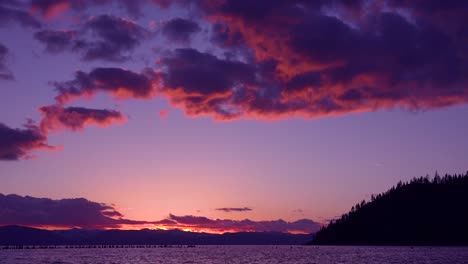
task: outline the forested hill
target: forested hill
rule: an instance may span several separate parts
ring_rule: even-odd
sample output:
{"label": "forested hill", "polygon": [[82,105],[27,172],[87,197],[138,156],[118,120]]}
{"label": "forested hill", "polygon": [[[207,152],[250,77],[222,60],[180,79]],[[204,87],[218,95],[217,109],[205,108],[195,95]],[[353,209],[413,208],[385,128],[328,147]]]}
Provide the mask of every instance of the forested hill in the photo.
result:
{"label": "forested hill", "polygon": [[351,211],[319,231],[311,244],[322,245],[461,245],[468,245],[468,172],[464,175],[446,175],[441,178],[437,173],[432,180],[428,177],[416,178],[407,183],[399,183],[386,192],[378,195],[373,195],[370,202],[363,201],[353,207]]}

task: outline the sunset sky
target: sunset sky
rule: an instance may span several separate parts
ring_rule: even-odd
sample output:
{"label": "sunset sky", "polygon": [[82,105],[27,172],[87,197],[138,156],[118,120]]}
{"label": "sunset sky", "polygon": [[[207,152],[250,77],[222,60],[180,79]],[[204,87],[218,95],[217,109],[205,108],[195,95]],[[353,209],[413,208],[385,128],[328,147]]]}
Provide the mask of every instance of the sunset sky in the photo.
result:
{"label": "sunset sky", "polygon": [[215,232],[234,231],[265,231],[310,232],[347,211],[357,202],[387,189],[399,181],[434,173],[465,173],[468,167],[468,1],[404,0],[150,0],[0,0],[0,195],[0,225],[13,224],[58,228],[182,228],[188,230]]}

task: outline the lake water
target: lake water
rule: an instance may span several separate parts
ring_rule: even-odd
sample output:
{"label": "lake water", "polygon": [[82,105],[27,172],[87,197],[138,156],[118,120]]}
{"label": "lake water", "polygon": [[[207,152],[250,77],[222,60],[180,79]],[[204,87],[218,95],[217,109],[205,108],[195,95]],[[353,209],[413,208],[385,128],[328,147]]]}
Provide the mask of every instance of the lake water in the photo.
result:
{"label": "lake water", "polygon": [[64,249],[0,250],[0,263],[10,264],[23,263],[27,264],[36,263],[48,264],[109,263],[153,263],[209,264],[216,263],[249,263],[266,264],[283,263],[324,264],[338,263],[342,264],[349,263],[356,264],[405,263],[445,263],[449,264],[468,263],[468,248],[432,247],[366,247],[298,246],[198,246],[194,248],[163,248],[117,249]]}

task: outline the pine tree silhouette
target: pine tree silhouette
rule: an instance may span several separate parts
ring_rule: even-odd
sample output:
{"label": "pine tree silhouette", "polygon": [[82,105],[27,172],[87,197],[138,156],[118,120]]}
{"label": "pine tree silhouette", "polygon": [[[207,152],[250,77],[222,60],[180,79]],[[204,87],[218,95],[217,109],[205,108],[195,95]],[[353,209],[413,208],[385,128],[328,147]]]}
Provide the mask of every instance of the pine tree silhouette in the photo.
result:
{"label": "pine tree silhouette", "polygon": [[463,175],[447,175],[440,177],[437,171],[431,181],[429,176],[412,179],[410,182],[401,182],[384,193],[372,196],[370,202],[363,201],[352,207],[350,211],[320,230],[311,244],[360,245],[468,245],[468,172]]}

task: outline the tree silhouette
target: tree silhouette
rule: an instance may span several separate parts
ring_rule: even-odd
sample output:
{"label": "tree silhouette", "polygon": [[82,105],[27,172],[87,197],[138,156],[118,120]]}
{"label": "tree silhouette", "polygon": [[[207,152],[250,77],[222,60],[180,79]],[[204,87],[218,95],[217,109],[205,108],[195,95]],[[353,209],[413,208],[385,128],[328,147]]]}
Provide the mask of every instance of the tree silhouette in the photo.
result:
{"label": "tree silhouette", "polygon": [[370,202],[363,201],[352,207],[350,211],[320,230],[311,244],[360,245],[468,245],[468,172],[463,175],[446,175],[442,177],[436,172],[432,180],[428,177],[413,178],[410,182],[398,182],[396,186],[381,194],[372,195]]}

